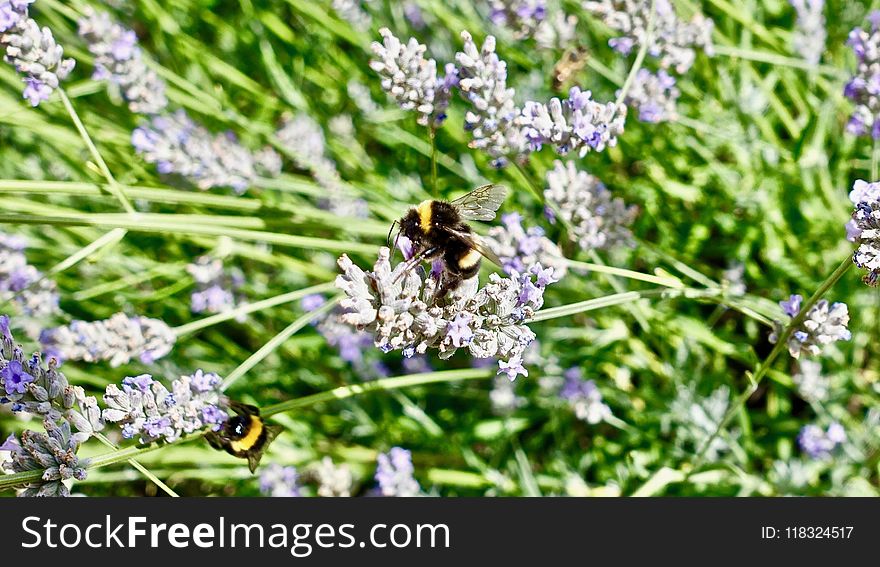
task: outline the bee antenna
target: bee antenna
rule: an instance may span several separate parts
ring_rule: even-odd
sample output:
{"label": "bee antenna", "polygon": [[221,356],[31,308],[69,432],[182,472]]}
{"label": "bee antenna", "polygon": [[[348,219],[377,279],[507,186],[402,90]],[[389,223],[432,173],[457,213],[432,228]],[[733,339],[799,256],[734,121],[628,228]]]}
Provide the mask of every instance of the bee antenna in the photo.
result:
{"label": "bee antenna", "polygon": [[[397,226],[398,222],[396,219],[392,224],[387,237],[386,240],[386,244],[390,249],[391,247],[391,236],[393,232],[395,227]],[[393,247],[391,250],[392,256],[394,252],[394,251]],[[396,245],[396,238],[395,240],[395,247]],[[399,231],[398,234],[399,236]]]}

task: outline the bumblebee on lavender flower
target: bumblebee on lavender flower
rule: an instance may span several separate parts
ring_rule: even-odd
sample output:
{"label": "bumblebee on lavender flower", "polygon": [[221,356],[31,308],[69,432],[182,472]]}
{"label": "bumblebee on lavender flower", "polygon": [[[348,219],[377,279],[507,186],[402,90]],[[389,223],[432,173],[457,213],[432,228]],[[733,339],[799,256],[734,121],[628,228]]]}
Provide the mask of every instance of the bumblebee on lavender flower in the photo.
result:
{"label": "bumblebee on lavender flower", "polygon": [[206,438],[210,445],[217,450],[224,450],[235,457],[247,459],[250,471],[255,472],[265,450],[283,429],[279,426],[267,425],[261,418],[259,408],[238,402],[230,401],[229,406],[237,415],[227,420],[220,431],[207,433]]}
{"label": "bumblebee on lavender flower", "polygon": [[444,267],[440,277],[440,285],[437,297],[441,298],[458,287],[461,282],[474,276],[479,270],[481,257],[485,257],[497,265],[501,266],[501,261],[465,221],[477,220],[492,221],[507,195],[506,187],[500,185],[488,184],[477,188],[460,198],[450,202],[438,200],[426,200],[409,210],[401,219],[393,224],[389,233],[389,241],[396,224],[401,225],[397,235],[403,234],[413,243],[412,257],[407,260],[404,270],[399,274],[398,279],[423,261],[442,260]]}

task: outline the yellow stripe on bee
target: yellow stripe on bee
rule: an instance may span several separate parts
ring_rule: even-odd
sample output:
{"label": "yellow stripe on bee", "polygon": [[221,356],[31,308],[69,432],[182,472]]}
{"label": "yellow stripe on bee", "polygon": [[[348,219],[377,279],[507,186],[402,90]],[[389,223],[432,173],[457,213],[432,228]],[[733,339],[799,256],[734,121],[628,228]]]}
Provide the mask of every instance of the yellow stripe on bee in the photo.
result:
{"label": "yellow stripe on bee", "polygon": [[248,451],[256,444],[263,430],[263,424],[260,418],[255,416],[251,416],[251,423],[247,433],[243,438],[239,440],[231,441],[230,445],[233,450],[238,451]]}
{"label": "yellow stripe on bee", "polygon": [[421,229],[424,233],[428,233],[431,229],[432,217],[432,201],[426,200],[417,205],[417,212],[419,216]]}
{"label": "yellow stripe on bee", "polygon": [[458,262],[459,267],[466,269],[470,268],[477,264],[480,260],[481,255],[476,249],[471,249],[462,256],[460,258]]}

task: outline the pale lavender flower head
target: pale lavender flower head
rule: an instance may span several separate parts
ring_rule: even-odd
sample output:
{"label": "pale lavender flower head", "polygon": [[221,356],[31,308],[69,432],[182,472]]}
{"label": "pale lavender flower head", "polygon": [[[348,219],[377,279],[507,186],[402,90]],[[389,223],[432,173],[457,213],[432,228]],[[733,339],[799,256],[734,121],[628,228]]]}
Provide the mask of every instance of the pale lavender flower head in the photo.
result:
{"label": "pale lavender flower head", "polygon": [[375,475],[375,479],[378,484],[378,490],[382,496],[397,497],[411,497],[420,495],[421,489],[418,483],[413,476],[414,470],[410,451],[397,447],[392,447],[388,453],[380,453],[377,458],[377,469]]}
{"label": "pale lavender flower head", "polygon": [[857,60],[857,66],[854,75],[844,88],[844,95],[853,101],[855,106],[847,125],[847,131],[857,136],[870,135],[875,139],[880,139],[880,121],[877,116],[880,112],[880,99],[877,95],[880,89],[880,22],[873,12],[869,18],[871,25],[870,32],[857,27],[850,32],[847,44],[852,48]]}
{"label": "pale lavender flower head", "polygon": [[459,81],[458,85],[462,95],[471,105],[465,116],[465,128],[471,132],[473,139],[468,146],[486,151],[496,167],[503,167],[509,159],[522,160],[528,155],[528,148],[523,133],[523,124],[520,110],[514,101],[515,89],[507,87],[507,65],[495,52],[495,36],[487,36],[481,50],[476,46],[471,35],[466,30],[460,34],[464,42],[463,50],[456,54]]}
{"label": "pale lavender flower head", "polygon": [[312,312],[319,308],[327,302],[323,295],[319,294],[311,294],[306,296],[301,299],[300,305],[303,311],[308,312]]}
{"label": "pale lavender flower head", "polygon": [[[712,20],[696,13],[689,23],[680,20],[669,0],[655,0],[654,5],[654,23],[652,39],[646,52],[653,57],[659,58],[661,67],[665,69],[673,68],[677,73],[684,73],[691,67],[695,59],[695,48],[702,48],[707,55],[713,55],[714,51],[711,37],[714,26]],[[623,35],[609,41],[610,46],[624,55],[629,54],[635,46],[640,45],[648,39],[648,19],[651,9],[652,0],[584,0],[583,5],[587,11],[600,18],[607,26]]]}
{"label": "pale lavender flower head", "polygon": [[196,284],[196,289],[191,296],[191,312],[196,313],[218,313],[230,311],[235,308],[237,303],[241,302],[243,298],[236,295],[244,285],[244,274],[239,268],[225,268],[221,259],[208,256],[201,256],[186,267]]}
{"label": "pale lavender flower head", "polygon": [[79,35],[86,41],[89,50],[95,57],[94,79],[108,81],[112,88],[117,90],[132,112],[142,114],[156,114],[165,110],[168,103],[165,93],[166,84],[144,61],[137,37],[134,32],[112,21],[108,13],[98,13],[89,7],[84,18],[79,21]]}
{"label": "pale lavender flower head", "polygon": [[654,123],[669,121],[675,121],[677,117],[676,104],[680,92],[676,86],[676,79],[662,69],[655,74],[643,68],[638,71],[635,80],[626,95],[624,103],[639,111],[639,120],[643,122]]}
{"label": "pale lavender flower head", "polygon": [[820,426],[813,424],[809,424],[803,427],[798,436],[798,443],[802,451],[812,459],[819,460],[830,459],[834,451],[847,440],[845,429],[838,422],[833,422],[828,426],[827,430],[823,430]]}
{"label": "pale lavender flower head", "polygon": [[174,113],[154,116],[133,131],[131,141],[136,151],[149,163],[155,164],[159,173],[165,175],[175,174],[187,179],[203,190],[219,187],[230,187],[240,194],[246,191],[257,177],[264,161],[257,161],[253,153],[239,143],[235,136],[228,132],[214,135],[191,119],[182,109]]}
{"label": "pale lavender flower head", "polygon": [[4,446],[9,445],[12,450],[10,461],[0,463],[0,468],[12,473],[18,473],[39,470],[43,471],[39,481],[27,485],[19,495],[23,497],[69,497],[69,489],[62,481],[70,479],[85,480],[87,472],[88,459],[80,459],[76,456],[80,443],[76,435],[72,434],[70,425],[65,419],[58,423],[49,417],[43,421],[46,433],[40,433],[28,430],[22,432],[20,442],[10,443],[8,439]]}
{"label": "pale lavender flower head", "polygon": [[793,34],[793,49],[805,59],[810,65],[818,65],[825,50],[826,39],[827,35],[825,19],[823,13],[825,0],[788,0],[797,13],[796,29]]}
{"label": "pale lavender flower head", "polygon": [[566,262],[558,245],[546,237],[542,228],[537,226],[530,227],[526,230],[522,225],[522,217],[519,213],[513,212],[502,215],[500,226],[492,227],[485,239],[490,249],[497,254],[502,261],[504,272],[511,276],[527,272],[529,268],[537,263],[552,268],[557,281],[566,275],[567,270]]}
{"label": "pale lavender flower head", "polygon": [[[821,299],[809,311],[801,325],[795,329],[788,340],[787,346],[791,356],[797,359],[802,352],[815,356],[820,354],[823,347],[837,341],[851,339],[851,333],[847,328],[849,317],[847,305],[843,303],[830,304],[827,300]],[[796,318],[800,312],[802,297],[798,295],[792,295],[789,300],[780,302],[784,312],[792,319]],[[775,344],[782,332],[783,326],[778,320],[774,325],[775,329],[770,336],[770,342]]]}
{"label": "pale lavender flower head", "polygon": [[417,30],[423,30],[426,26],[422,11],[418,4],[413,1],[408,1],[404,3],[403,8],[404,16],[412,27]]}
{"label": "pale lavender flower head", "polygon": [[490,401],[493,412],[498,415],[508,415],[520,407],[525,406],[528,400],[516,394],[516,382],[511,380],[506,376],[499,375],[494,378],[492,388],[489,394]]}
{"label": "pale lavender flower head", "polygon": [[[344,273],[337,277],[336,285],[347,295],[340,304],[344,311],[341,320],[370,335],[375,345],[383,351],[401,350],[409,354],[423,354],[430,348],[437,349],[441,358],[448,358],[465,345],[472,356],[479,358],[495,357],[503,359],[505,372],[520,368],[522,352],[534,338],[534,334],[525,323],[543,304],[543,288],[533,282],[534,274],[528,272],[515,277],[504,278],[491,273],[488,283],[480,289],[477,275],[463,282],[442,299],[437,297],[438,281],[415,270],[406,271],[404,262],[392,267],[389,248],[382,247],[372,272],[365,272],[344,255],[337,262]],[[536,288],[535,292],[523,295],[526,282]]]}
{"label": "pale lavender flower head", "polygon": [[351,468],[345,464],[335,465],[330,457],[324,457],[315,469],[311,472],[311,476],[317,481],[317,495],[320,497],[347,497],[351,496],[354,484],[353,474]]}
{"label": "pale lavender flower head", "polygon": [[533,36],[547,16],[546,0],[491,0],[489,17],[493,24],[509,28],[514,31],[514,36],[519,39]]}
{"label": "pale lavender flower head", "polygon": [[17,236],[0,233],[0,302],[13,301],[20,306],[23,313],[31,317],[41,318],[55,314],[59,311],[59,297],[56,284],[53,280],[45,278],[43,273],[28,263],[25,254],[25,240]]}
{"label": "pale lavender flower head", "polygon": [[382,42],[373,42],[372,50],[376,58],[370,62],[370,67],[380,75],[382,88],[393,97],[402,109],[416,111],[418,124],[432,127],[440,125],[446,118],[445,110],[448,106],[452,87],[457,83],[457,72],[454,66],[446,66],[446,77],[438,77],[436,60],[423,57],[428,48],[412,37],[405,45],[386,28],[381,28]]}
{"label": "pale lavender flower head", "polygon": [[272,497],[297,497],[301,495],[298,484],[299,480],[299,475],[295,466],[283,466],[276,463],[272,463],[262,468],[259,479],[259,488],[262,495]]}
{"label": "pale lavender flower head", "polygon": [[554,163],[554,168],[547,172],[544,194],[547,201],[555,203],[557,210],[570,229],[570,234],[580,248],[586,251],[610,249],[620,246],[632,246],[634,242],[629,226],[633,223],[638,213],[638,208],[634,206],[627,206],[622,199],[614,197],[599,179],[585,171],[579,170],[573,161],[564,163],[558,160]]}
{"label": "pale lavender flower head", "polygon": [[584,380],[582,370],[576,366],[564,372],[565,381],[559,393],[560,398],[567,402],[577,418],[587,423],[594,425],[612,416],[611,409],[604,403],[601,393],[593,380]]}
{"label": "pale lavender flower head", "polygon": [[172,442],[184,435],[201,430],[218,431],[228,417],[222,409],[225,405],[221,390],[223,381],[215,374],[198,370],[192,375],[182,376],[172,382],[170,391],[160,382],[147,375],[124,379],[121,388],[114,384],[108,385],[104,395],[105,408],[102,413],[104,421],[118,424],[122,429],[123,436],[127,438],[138,437],[139,443],[147,443],[160,439]]}
{"label": "pale lavender flower head", "polygon": [[366,31],[371,26],[372,20],[371,16],[364,8],[361,0],[332,0],[332,8],[338,14],[340,18],[348,22],[355,29],[359,31]]}
{"label": "pale lavender flower head", "polygon": [[31,2],[27,0],[0,0],[0,47],[5,48],[5,61],[13,65],[25,84],[23,95],[34,108],[49,98],[51,94],[70,73],[75,65],[74,59],[64,59],[64,49],[57,44],[50,29],[46,27],[40,28],[36,21],[28,17],[28,6]]}
{"label": "pale lavender flower head", "polygon": [[173,330],[161,320],[144,317],[130,317],[122,313],[117,313],[108,319],[92,322],[74,321],[68,325],[45,330],[41,333],[40,340],[46,352],[60,360],[82,360],[88,362],[107,360],[114,367],[127,363],[134,358],[148,365],[169,353],[176,342],[176,336]]}
{"label": "pale lavender flower head", "polygon": [[853,254],[853,261],[856,266],[867,272],[863,279],[867,285],[876,286],[880,280],[880,199],[875,198],[871,201],[862,201],[857,204],[852,215],[853,231],[853,241],[859,245]]}
{"label": "pale lavender flower head", "polygon": [[797,388],[798,394],[805,400],[812,402],[822,402],[826,400],[828,396],[830,385],[830,381],[828,377],[822,374],[822,367],[821,362],[805,359],[799,362],[799,371],[793,375],[793,381]]}
{"label": "pale lavender flower head", "polygon": [[78,442],[83,442],[104,426],[96,398],[85,395],[83,388],[70,385],[62,372],[58,371],[56,361],[51,359],[45,367],[39,352],[26,359],[21,349],[15,344],[14,339],[8,329],[8,319],[0,316],[0,326],[6,330],[0,340],[0,399],[0,404],[10,404],[13,412],[25,412],[42,417],[53,422],[65,421],[76,429],[74,436]]}
{"label": "pale lavender flower head", "polygon": [[568,98],[563,100],[553,97],[548,104],[531,101],[527,102],[523,108],[521,121],[523,132],[531,151],[539,151],[545,144],[552,145],[559,154],[563,155],[576,150],[581,157],[592,151],[603,151],[607,146],[616,146],[618,136],[623,134],[627,111],[626,104],[617,105],[613,102],[601,103],[593,100],[591,91],[582,91],[577,85],[570,89]]}

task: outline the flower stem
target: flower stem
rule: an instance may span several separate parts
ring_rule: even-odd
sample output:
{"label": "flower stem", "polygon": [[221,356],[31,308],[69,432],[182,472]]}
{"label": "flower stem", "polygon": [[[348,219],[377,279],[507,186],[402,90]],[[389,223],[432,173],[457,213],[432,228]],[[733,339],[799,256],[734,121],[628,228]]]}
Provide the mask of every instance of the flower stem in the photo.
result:
{"label": "flower stem", "polygon": [[362,394],[377,391],[389,391],[401,388],[443,382],[452,382],[476,379],[488,379],[496,373],[491,369],[461,369],[457,370],[441,371],[386,378],[362,383],[339,387],[331,390],[295,399],[266,407],[261,410],[261,415],[269,416],[290,411],[314,404],[323,402],[350,398]]}
{"label": "flower stem", "polygon": [[754,374],[747,372],[746,376],[750,383],[743,393],[737,398],[725,414],[713,433],[703,444],[698,453],[693,465],[685,477],[684,481],[692,474],[698,472],[704,461],[706,453],[710,445],[720,434],[734,416],[757,389],[761,381],[777,358],[787,346],[788,340],[792,334],[804,321],[809,311],[841,278],[853,264],[851,258],[847,257],[825,280],[816,291],[802,306],[796,317],[793,318],[780,335],[774,347],[765,360],[760,363]]}
{"label": "flower stem", "polygon": [[107,180],[110,191],[119,201],[125,211],[130,214],[136,214],[135,210],[129,201],[121,187],[114,178],[107,165],[87,131],[79,116],[73,106],[63,88],[58,87],[58,90],[63,104],[71,118],[76,128],[105,179]]}
{"label": "flower stem", "polygon": [[289,338],[312,321],[333,309],[342,298],[341,294],[329,300],[321,307],[300,317],[279,333],[249,357],[227,376],[222,385],[222,390],[226,390],[236,381],[267,357]]}
{"label": "flower stem", "polygon": [[615,107],[612,115],[612,119],[624,101],[635,79],[638,72],[641,68],[649,47],[654,38],[653,35],[656,16],[655,0],[651,0],[649,11],[645,38],[640,47],[629,73],[626,78],[619,92],[615,102]]}
{"label": "flower stem", "polygon": [[[133,458],[127,459],[127,463],[137,470],[154,483],[167,494],[172,497],[180,497],[177,493],[145,467]],[[118,447],[104,435],[100,433],[95,433],[95,437],[104,444],[115,451],[119,451]]]}
{"label": "flower stem", "polygon": [[683,283],[679,279],[672,277],[657,276],[640,272],[609,266],[603,264],[584,262],[573,260],[566,260],[566,263],[569,268],[587,270],[599,273],[608,274],[659,285],[672,288],[684,288]]}
{"label": "flower stem", "polygon": [[434,125],[428,127],[431,146],[431,174],[432,194],[436,200],[439,196],[437,181],[437,159],[436,136],[436,131]]}

